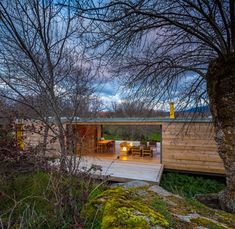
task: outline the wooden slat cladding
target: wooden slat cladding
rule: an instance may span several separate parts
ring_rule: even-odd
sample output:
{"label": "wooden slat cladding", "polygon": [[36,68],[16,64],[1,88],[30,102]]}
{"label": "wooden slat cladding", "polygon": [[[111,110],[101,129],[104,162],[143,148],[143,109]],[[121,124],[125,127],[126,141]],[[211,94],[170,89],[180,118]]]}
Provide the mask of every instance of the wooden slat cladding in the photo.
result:
{"label": "wooden slat cladding", "polygon": [[178,170],[211,173],[224,174],[224,168],[223,163],[221,159],[218,154],[217,147],[214,138],[214,131],[212,123],[162,123],[162,162],[165,168]]}
{"label": "wooden slat cladding", "polygon": [[76,132],[77,152],[80,156],[80,154],[84,154],[91,153],[96,151],[97,135],[97,126],[87,125],[80,126],[82,125],[78,126],[76,126]]}

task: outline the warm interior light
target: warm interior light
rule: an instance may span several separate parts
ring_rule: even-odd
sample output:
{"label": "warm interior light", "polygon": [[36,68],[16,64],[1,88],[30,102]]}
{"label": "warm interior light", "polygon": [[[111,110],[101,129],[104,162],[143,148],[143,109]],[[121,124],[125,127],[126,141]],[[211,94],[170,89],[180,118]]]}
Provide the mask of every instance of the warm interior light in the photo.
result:
{"label": "warm interior light", "polygon": [[131,141],[130,146],[133,146],[133,143]]}
{"label": "warm interior light", "polygon": [[125,147],[122,148],[123,151],[127,151],[127,148]]}
{"label": "warm interior light", "polygon": [[125,161],[129,159],[128,158],[127,156],[123,156],[122,155],[121,160]]}

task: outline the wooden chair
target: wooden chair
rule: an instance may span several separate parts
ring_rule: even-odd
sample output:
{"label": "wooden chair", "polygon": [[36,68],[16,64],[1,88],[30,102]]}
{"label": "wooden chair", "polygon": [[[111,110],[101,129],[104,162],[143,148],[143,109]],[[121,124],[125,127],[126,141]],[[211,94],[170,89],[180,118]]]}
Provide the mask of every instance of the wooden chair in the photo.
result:
{"label": "wooden chair", "polygon": [[131,152],[133,156],[138,155],[136,156],[141,156],[141,150],[140,146],[134,146],[131,148]]}
{"label": "wooden chair", "polygon": [[150,141],[149,144],[149,146],[154,147],[156,147],[156,141]]}
{"label": "wooden chair", "polygon": [[99,153],[103,153],[104,149],[103,144],[101,144],[97,143],[97,148],[96,152]]}
{"label": "wooden chair", "polygon": [[144,157],[145,156],[149,156],[153,157],[153,150],[149,147],[144,147],[142,150],[142,156]]}
{"label": "wooden chair", "polygon": [[115,153],[115,141],[112,141],[107,144],[107,148],[109,153]]}

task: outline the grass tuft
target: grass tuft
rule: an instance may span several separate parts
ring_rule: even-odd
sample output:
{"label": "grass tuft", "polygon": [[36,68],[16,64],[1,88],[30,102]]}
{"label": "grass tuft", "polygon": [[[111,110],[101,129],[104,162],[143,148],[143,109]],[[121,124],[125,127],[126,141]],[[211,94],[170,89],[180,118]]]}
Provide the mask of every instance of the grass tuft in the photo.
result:
{"label": "grass tuft", "polygon": [[26,174],[20,174],[13,178],[2,180],[0,182],[1,185],[0,190],[0,221],[4,227],[17,228],[76,228],[81,227],[82,223],[83,223],[80,218],[80,213],[81,209],[88,199],[91,192],[93,198],[98,195],[104,190],[104,186],[93,182],[89,182],[83,177],[76,177],[68,174],[50,173],[40,171]]}
{"label": "grass tuft", "polygon": [[194,197],[197,194],[216,193],[220,191],[224,188],[225,188],[225,185],[223,181],[219,181],[215,179],[211,178],[211,179],[200,176],[192,175],[181,174],[172,172],[168,172],[163,174],[160,185],[167,190],[173,193],[178,194],[185,197],[190,198]]}

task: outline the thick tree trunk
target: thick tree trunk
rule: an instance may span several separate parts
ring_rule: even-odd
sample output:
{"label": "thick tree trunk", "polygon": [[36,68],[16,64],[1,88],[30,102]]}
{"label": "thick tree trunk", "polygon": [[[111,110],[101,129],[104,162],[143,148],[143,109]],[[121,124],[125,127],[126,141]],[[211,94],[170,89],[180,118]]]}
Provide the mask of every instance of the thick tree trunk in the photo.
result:
{"label": "thick tree trunk", "polygon": [[224,210],[235,213],[235,54],[231,54],[226,57],[226,59],[219,59],[215,60],[210,63],[206,79],[207,81],[207,89],[210,102],[210,107],[214,123],[215,131],[215,139],[217,143],[218,147],[218,152],[224,163],[225,170],[226,176],[227,188],[219,194],[219,199],[220,207]]}

